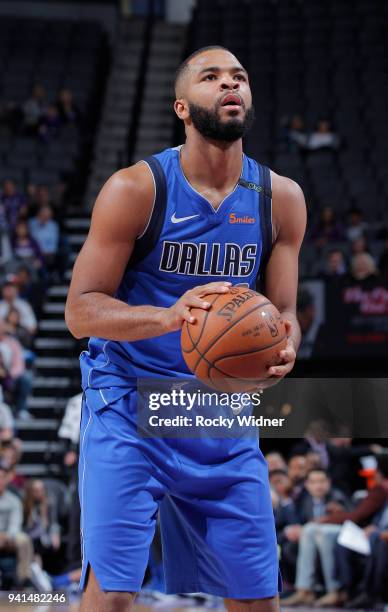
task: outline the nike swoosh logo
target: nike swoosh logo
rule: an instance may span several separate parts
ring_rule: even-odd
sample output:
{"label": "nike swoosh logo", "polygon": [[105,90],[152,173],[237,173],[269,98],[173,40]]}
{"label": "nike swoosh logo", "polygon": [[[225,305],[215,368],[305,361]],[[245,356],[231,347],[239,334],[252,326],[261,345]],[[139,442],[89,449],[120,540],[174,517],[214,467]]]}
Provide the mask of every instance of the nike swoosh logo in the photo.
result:
{"label": "nike swoosh logo", "polygon": [[177,224],[175,223],[180,223],[197,217],[201,215],[198,214],[184,217],[176,218],[175,211],[171,217],[171,222]]}

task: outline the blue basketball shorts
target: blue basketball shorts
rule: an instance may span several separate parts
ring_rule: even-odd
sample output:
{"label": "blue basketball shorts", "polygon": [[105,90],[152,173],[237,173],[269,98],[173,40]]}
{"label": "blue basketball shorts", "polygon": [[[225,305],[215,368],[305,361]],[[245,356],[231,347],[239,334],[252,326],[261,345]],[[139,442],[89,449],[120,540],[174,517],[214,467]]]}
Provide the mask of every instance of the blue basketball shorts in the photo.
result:
{"label": "blue basketball shorts", "polygon": [[102,591],[137,592],[141,589],[159,511],[163,548],[163,559],[167,593],[187,593],[202,592],[235,599],[260,599],[276,596],[280,588],[276,539],[266,463],[255,439],[232,440],[228,439],[144,439],[137,434],[135,421],[136,405],[136,391],[132,390],[127,395],[107,406],[96,410],[84,398],[82,411],[80,444],[79,481],[83,566],[80,588],[84,589],[88,566],[92,568]]}

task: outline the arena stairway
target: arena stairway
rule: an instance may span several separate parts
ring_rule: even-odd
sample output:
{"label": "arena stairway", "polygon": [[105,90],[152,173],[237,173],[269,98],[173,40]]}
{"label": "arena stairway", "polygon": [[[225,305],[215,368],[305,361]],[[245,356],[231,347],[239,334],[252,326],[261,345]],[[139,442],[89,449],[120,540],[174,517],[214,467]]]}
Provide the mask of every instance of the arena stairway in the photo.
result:
{"label": "arena stairway", "polygon": [[144,91],[138,123],[136,143],[134,149],[133,162],[171,146],[174,133],[174,113],[173,109],[174,93],[174,78],[176,69],[182,60],[186,38],[186,26],[166,23],[162,21],[157,21],[152,29]]}
{"label": "arena stairway", "polygon": [[112,69],[108,81],[103,109],[94,148],[94,159],[92,163],[92,170],[89,178],[86,196],[86,209],[91,209],[101,186],[112,173],[126,164],[126,154],[128,137],[137,87],[138,73],[143,46],[145,19],[139,18],[124,19],[120,22],[116,45],[112,52]]}
{"label": "arena stairway", "polygon": [[[71,273],[70,268],[65,275],[65,284],[53,285],[48,292],[34,345],[36,357],[34,369],[33,391],[28,403],[29,410],[34,418],[30,420],[17,420],[17,435],[23,440],[23,457],[17,472],[26,475],[44,477],[60,475],[64,445],[57,435],[67,401],[72,396],[80,392],[80,379],[78,355],[84,346],[72,337],[67,329],[64,317],[65,304]],[[72,251],[69,263],[71,267],[76,256],[86,237],[90,220],[76,209],[72,211],[65,223]]]}

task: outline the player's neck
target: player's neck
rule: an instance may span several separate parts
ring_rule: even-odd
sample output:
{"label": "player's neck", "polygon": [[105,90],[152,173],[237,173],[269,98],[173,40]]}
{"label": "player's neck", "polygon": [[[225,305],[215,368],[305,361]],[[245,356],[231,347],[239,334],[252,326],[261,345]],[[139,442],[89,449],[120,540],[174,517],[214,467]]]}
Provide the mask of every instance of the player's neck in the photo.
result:
{"label": "player's neck", "polygon": [[199,135],[197,137],[189,138],[181,149],[181,166],[186,178],[193,186],[199,186],[210,187],[221,190],[226,190],[233,189],[241,175],[243,159],[242,154],[242,141],[241,139],[232,143],[222,143],[208,140]]}

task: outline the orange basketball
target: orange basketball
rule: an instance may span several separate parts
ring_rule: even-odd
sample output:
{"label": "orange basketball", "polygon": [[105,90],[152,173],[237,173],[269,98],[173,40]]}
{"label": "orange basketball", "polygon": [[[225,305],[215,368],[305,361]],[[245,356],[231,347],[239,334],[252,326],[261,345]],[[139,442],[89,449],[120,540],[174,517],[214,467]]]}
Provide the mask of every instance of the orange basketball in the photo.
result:
{"label": "orange basketball", "polygon": [[246,287],[231,287],[230,293],[224,294],[212,294],[203,298],[212,304],[208,310],[194,308],[190,310],[197,320],[192,324],[185,322],[182,327],[181,340],[182,353],[188,367],[200,380],[217,388],[242,391],[251,388],[268,377],[268,368],[281,362],[279,352],[285,348],[287,341],[285,324],[277,308],[264,296]]}

